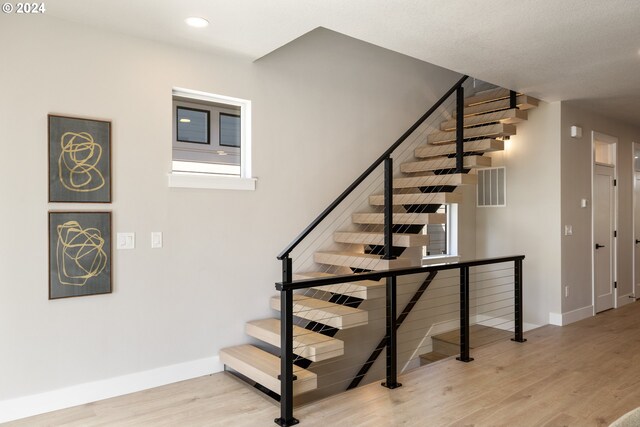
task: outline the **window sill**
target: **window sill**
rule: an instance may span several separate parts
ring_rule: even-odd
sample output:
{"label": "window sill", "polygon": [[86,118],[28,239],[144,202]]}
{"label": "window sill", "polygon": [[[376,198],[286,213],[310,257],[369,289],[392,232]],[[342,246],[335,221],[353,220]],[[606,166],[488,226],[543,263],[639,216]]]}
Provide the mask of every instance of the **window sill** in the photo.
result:
{"label": "window sill", "polygon": [[239,190],[255,191],[257,178],[245,178],[234,176],[227,176],[207,174],[173,172],[168,175],[168,184],[170,188],[185,188],[208,189]]}
{"label": "window sill", "polygon": [[422,259],[422,266],[441,264],[446,264],[455,263],[460,261],[460,256],[456,255],[440,255],[436,256],[430,256]]}

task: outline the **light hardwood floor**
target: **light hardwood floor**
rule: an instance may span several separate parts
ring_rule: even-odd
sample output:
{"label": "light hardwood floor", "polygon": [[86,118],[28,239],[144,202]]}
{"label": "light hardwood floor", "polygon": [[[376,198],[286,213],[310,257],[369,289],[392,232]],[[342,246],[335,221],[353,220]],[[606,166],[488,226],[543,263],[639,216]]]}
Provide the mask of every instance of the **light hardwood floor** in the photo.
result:
{"label": "light hardwood floor", "polygon": [[[640,404],[640,301],[564,327],[546,326],[524,334],[529,341],[523,344],[506,341],[496,343],[471,351],[475,361],[465,364],[452,358],[420,368],[400,377],[404,387],[390,391],[376,384],[365,386],[337,396],[296,409],[295,413],[303,426],[548,426],[604,426]],[[278,407],[270,400],[226,372],[30,418],[7,425],[17,426],[273,426],[273,420],[278,414]]]}

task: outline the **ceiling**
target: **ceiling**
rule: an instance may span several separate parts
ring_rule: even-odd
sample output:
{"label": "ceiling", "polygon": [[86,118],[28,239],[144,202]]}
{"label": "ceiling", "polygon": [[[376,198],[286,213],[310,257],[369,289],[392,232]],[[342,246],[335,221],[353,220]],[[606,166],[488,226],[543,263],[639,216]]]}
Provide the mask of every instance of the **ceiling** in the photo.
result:
{"label": "ceiling", "polygon": [[[506,87],[522,91],[548,101],[567,100],[640,127],[640,0],[257,0],[73,0],[48,0],[46,13],[60,18],[174,44],[218,52],[224,51],[257,59],[313,29],[324,27],[349,36]],[[202,16],[212,23],[205,29],[189,28],[183,22],[188,16]]]}

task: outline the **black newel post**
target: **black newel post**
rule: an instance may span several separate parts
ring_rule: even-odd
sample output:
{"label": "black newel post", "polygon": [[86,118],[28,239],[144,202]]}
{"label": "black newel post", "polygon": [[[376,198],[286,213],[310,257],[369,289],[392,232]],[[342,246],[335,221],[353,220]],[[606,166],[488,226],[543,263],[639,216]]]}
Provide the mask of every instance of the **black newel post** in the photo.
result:
{"label": "black newel post", "polygon": [[[281,373],[280,377],[281,385],[280,401],[281,411],[281,417],[274,420],[276,424],[284,427],[294,425],[300,423],[297,419],[293,417],[293,383],[294,379],[293,370],[293,292],[289,289],[284,289],[280,291],[281,301]],[[283,260],[282,270],[283,282],[285,286],[292,282],[292,259],[287,255]]]}
{"label": "black newel post", "polygon": [[465,266],[460,269],[460,356],[456,359],[465,362],[469,362],[473,360],[470,356],[470,329],[469,302],[469,267]]}
{"label": "black newel post", "polygon": [[523,337],[523,308],[522,285],[523,282],[522,277],[522,259],[516,259],[514,262],[514,308],[515,314],[514,318],[515,324],[515,336],[512,340],[520,343],[527,341]]}
{"label": "black newel post", "polygon": [[464,144],[463,146],[464,138],[464,89],[462,85],[456,89],[456,173],[463,173],[464,165],[464,160],[463,156],[464,152]]}

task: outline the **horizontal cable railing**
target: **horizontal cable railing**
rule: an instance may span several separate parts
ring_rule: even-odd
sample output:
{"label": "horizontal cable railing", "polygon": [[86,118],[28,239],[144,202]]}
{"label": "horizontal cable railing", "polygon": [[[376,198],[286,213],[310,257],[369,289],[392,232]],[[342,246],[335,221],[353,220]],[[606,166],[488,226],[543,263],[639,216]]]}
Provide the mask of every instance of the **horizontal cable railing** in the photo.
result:
{"label": "horizontal cable railing", "polygon": [[307,236],[339,205],[379,166],[408,138],[455,92],[456,92],[469,77],[465,75],[451,88],[396,141],[377,159],[344,191],[286,247],[279,253],[277,257],[280,261],[287,257],[296,246]]}
{"label": "horizontal cable railing", "polygon": [[[279,282],[275,285],[280,294],[280,339],[281,357],[280,394],[281,416],[275,423],[288,426],[298,422],[293,416],[294,386],[299,379],[296,374],[310,355],[304,342],[311,334],[324,333],[332,321],[331,314],[315,318],[325,329],[311,330],[306,328],[311,308],[306,311],[296,304],[298,294],[303,296],[305,290],[348,285],[357,282],[387,280],[383,291],[368,300],[367,318],[361,321],[367,325],[367,333],[354,332],[357,341],[351,348],[370,349],[371,354],[349,353],[331,346],[335,340],[331,334],[326,335],[314,344],[318,350],[311,356],[321,361],[314,365],[314,372],[323,373],[322,381],[314,388],[316,397],[323,397],[361,385],[384,379],[383,385],[391,389],[401,386],[398,380],[399,373],[409,374],[410,369],[419,366],[422,354],[433,351],[436,341],[435,332],[456,328],[455,343],[459,361],[471,362],[470,350],[480,342],[491,342],[511,335],[516,342],[524,342],[522,310],[522,268],[524,254],[446,264],[403,268]],[[297,321],[303,326],[293,332]],[[303,394],[297,397],[299,403],[305,400]],[[333,305],[328,301],[323,300],[328,308]],[[323,309],[322,304],[312,310]]]}
{"label": "horizontal cable railing", "polygon": [[[451,88],[290,243],[276,256],[282,263],[282,281],[277,284],[281,300],[272,302],[272,307],[281,309],[280,333],[281,343],[281,417],[275,421],[281,425],[293,425],[293,398],[294,362],[298,373],[314,363],[313,372],[323,372],[323,385],[316,396],[330,394],[330,390],[352,388],[376,378],[370,373],[383,350],[387,349],[386,387],[395,389],[399,365],[402,371],[416,363],[417,355],[430,340],[424,329],[446,318],[459,323],[460,360],[469,361],[470,338],[485,340],[484,335],[501,336],[494,330],[508,330],[522,341],[521,293],[517,289],[523,256],[501,258],[427,267],[415,266],[424,255],[446,254],[449,205],[461,201],[460,185],[475,183],[475,177],[466,175],[475,167],[486,167],[491,160],[481,153],[500,149],[509,132],[495,131],[496,137],[487,135],[483,126],[500,125],[517,105],[517,93],[497,88],[498,97],[483,99],[487,93],[480,94],[471,104],[465,96],[475,91],[475,81],[464,76]],[[343,333],[342,317],[335,315],[338,306],[355,319],[366,308],[368,317],[360,322],[369,325],[366,333],[355,340],[372,352],[369,358],[361,361],[360,355],[337,355],[345,352],[335,335]],[[499,270],[479,271],[484,266],[502,263],[514,263],[504,274],[512,281],[506,283]],[[386,279],[384,294],[375,291],[375,283]],[[404,324],[406,335],[398,341],[397,330]],[[455,273],[455,278],[442,277],[446,271]],[[375,331],[381,324],[384,332]]]}

